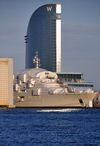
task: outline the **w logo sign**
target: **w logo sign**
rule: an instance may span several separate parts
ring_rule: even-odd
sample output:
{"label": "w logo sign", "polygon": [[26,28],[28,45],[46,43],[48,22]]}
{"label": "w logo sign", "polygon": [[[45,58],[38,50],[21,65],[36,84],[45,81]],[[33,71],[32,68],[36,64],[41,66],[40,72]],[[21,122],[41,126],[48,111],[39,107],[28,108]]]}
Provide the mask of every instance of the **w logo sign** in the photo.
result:
{"label": "w logo sign", "polygon": [[50,7],[46,7],[47,11],[51,11],[52,10],[52,6]]}

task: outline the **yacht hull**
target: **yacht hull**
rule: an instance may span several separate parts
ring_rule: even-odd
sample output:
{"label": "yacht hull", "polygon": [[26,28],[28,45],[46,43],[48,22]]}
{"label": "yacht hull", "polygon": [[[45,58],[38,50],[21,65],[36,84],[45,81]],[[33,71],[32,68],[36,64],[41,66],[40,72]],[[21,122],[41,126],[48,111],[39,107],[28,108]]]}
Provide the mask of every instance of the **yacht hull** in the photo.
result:
{"label": "yacht hull", "polygon": [[[91,104],[94,98],[98,96],[98,92],[90,93],[75,93],[59,94],[47,94],[45,93],[37,96],[33,96],[29,93],[22,92],[18,93],[20,92],[14,92],[14,103],[16,107],[92,107],[92,104]],[[88,104],[90,103],[91,105]]]}

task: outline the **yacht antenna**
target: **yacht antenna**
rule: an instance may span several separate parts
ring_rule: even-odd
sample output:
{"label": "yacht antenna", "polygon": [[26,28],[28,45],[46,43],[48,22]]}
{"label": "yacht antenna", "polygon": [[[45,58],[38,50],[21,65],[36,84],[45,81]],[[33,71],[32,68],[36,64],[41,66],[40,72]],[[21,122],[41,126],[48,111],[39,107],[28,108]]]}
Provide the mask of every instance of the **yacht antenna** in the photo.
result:
{"label": "yacht antenna", "polygon": [[38,57],[38,52],[36,52],[36,57],[35,55],[33,59],[33,63],[34,63],[36,68],[39,68],[40,66],[40,59]]}

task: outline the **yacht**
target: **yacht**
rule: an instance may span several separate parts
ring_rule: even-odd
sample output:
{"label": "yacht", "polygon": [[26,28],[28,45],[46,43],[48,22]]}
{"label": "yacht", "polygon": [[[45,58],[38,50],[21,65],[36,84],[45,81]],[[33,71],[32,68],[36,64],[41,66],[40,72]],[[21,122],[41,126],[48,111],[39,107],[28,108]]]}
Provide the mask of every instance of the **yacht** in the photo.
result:
{"label": "yacht", "polygon": [[83,91],[75,92],[75,90],[74,88],[70,88],[67,83],[60,81],[60,80],[55,72],[48,71],[44,69],[40,68],[40,58],[39,60],[38,55],[37,53],[32,62],[36,64],[36,67],[34,68],[22,70],[16,73],[15,72],[14,79],[13,89],[14,93],[14,103],[16,107],[93,107],[93,100],[97,97],[99,93],[98,92],[94,92],[92,89],[88,89]]}

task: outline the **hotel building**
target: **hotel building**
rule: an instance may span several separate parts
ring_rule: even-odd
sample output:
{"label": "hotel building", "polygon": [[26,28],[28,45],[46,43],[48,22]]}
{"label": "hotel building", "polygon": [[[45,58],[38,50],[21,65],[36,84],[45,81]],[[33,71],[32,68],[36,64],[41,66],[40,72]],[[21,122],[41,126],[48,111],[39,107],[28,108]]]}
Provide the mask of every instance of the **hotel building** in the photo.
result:
{"label": "hotel building", "polygon": [[29,22],[27,31],[27,35],[25,36],[26,50],[26,68],[33,68],[34,66],[33,62],[33,58],[36,54],[36,52],[38,52],[38,56],[40,59],[41,66],[39,67],[46,69],[50,71],[57,72],[61,72],[61,4],[47,4],[38,8],[32,15]]}

